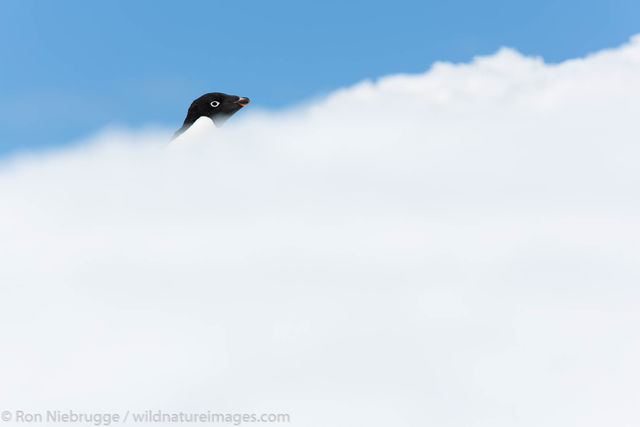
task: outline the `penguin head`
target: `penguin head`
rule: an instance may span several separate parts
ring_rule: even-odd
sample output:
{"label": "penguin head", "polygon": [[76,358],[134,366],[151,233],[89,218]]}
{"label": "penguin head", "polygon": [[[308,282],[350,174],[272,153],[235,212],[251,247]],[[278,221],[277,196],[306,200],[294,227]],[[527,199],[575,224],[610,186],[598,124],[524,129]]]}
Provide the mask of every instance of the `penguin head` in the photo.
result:
{"label": "penguin head", "polygon": [[216,127],[220,127],[234,114],[250,102],[248,98],[216,92],[205,94],[194,100],[188,110],[188,112],[182,127],[174,134],[174,138],[186,131],[193,123],[201,117],[208,117],[213,121]]}
{"label": "penguin head", "polygon": [[217,127],[221,126],[235,113],[250,102],[248,98],[214,92],[206,94],[200,97],[193,102],[189,110],[195,109],[200,116],[206,116],[212,119]]}

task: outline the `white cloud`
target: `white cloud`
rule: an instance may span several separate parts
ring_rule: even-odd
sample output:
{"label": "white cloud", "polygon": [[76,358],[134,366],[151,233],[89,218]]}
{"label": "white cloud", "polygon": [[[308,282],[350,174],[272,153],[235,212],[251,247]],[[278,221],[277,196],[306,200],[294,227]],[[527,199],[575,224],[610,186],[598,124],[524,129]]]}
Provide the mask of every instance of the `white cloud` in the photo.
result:
{"label": "white cloud", "polygon": [[438,63],[426,74],[392,76],[337,91],[323,100],[287,113],[239,113],[211,144],[177,152],[165,150],[170,132],[105,132],[70,150],[5,160],[0,171],[0,353],[0,409],[166,409],[292,413],[292,425],[576,426],[637,424],[640,342],[637,337],[640,258],[638,111],[640,107],[640,37],[624,46],[553,66],[508,49],[466,64]]}

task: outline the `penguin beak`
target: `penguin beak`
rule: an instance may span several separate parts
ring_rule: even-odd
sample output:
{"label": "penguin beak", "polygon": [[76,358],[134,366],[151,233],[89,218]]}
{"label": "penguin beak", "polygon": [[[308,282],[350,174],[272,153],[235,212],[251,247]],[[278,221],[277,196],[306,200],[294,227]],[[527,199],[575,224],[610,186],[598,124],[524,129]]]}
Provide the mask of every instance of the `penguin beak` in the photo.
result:
{"label": "penguin beak", "polygon": [[237,101],[235,102],[237,103],[243,107],[249,104],[250,102],[249,98],[243,97],[239,97],[241,98]]}

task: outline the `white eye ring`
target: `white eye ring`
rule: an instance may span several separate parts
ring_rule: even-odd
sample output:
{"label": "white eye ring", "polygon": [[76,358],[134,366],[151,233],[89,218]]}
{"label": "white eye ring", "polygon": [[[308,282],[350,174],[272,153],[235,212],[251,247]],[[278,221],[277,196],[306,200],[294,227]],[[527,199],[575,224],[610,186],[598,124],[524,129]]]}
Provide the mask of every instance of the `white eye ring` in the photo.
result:
{"label": "white eye ring", "polygon": [[214,108],[215,108],[219,106],[220,104],[221,103],[217,101],[213,101],[209,104]]}

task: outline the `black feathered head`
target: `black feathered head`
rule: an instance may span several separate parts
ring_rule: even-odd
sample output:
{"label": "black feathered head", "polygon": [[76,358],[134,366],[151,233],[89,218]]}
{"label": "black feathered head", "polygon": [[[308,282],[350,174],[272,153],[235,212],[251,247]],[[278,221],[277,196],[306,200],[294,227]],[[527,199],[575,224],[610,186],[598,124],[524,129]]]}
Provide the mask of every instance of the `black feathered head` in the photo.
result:
{"label": "black feathered head", "polygon": [[235,113],[243,107],[249,104],[250,100],[248,98],[235,96],[222,93],[215,92],[205,94],[193,101],[188,110],[187,115],[181,128],[176,131],[173,138],[175,138],[184,132],[200,117],[209,117],[214,123],[216,127],[220,127]]}

